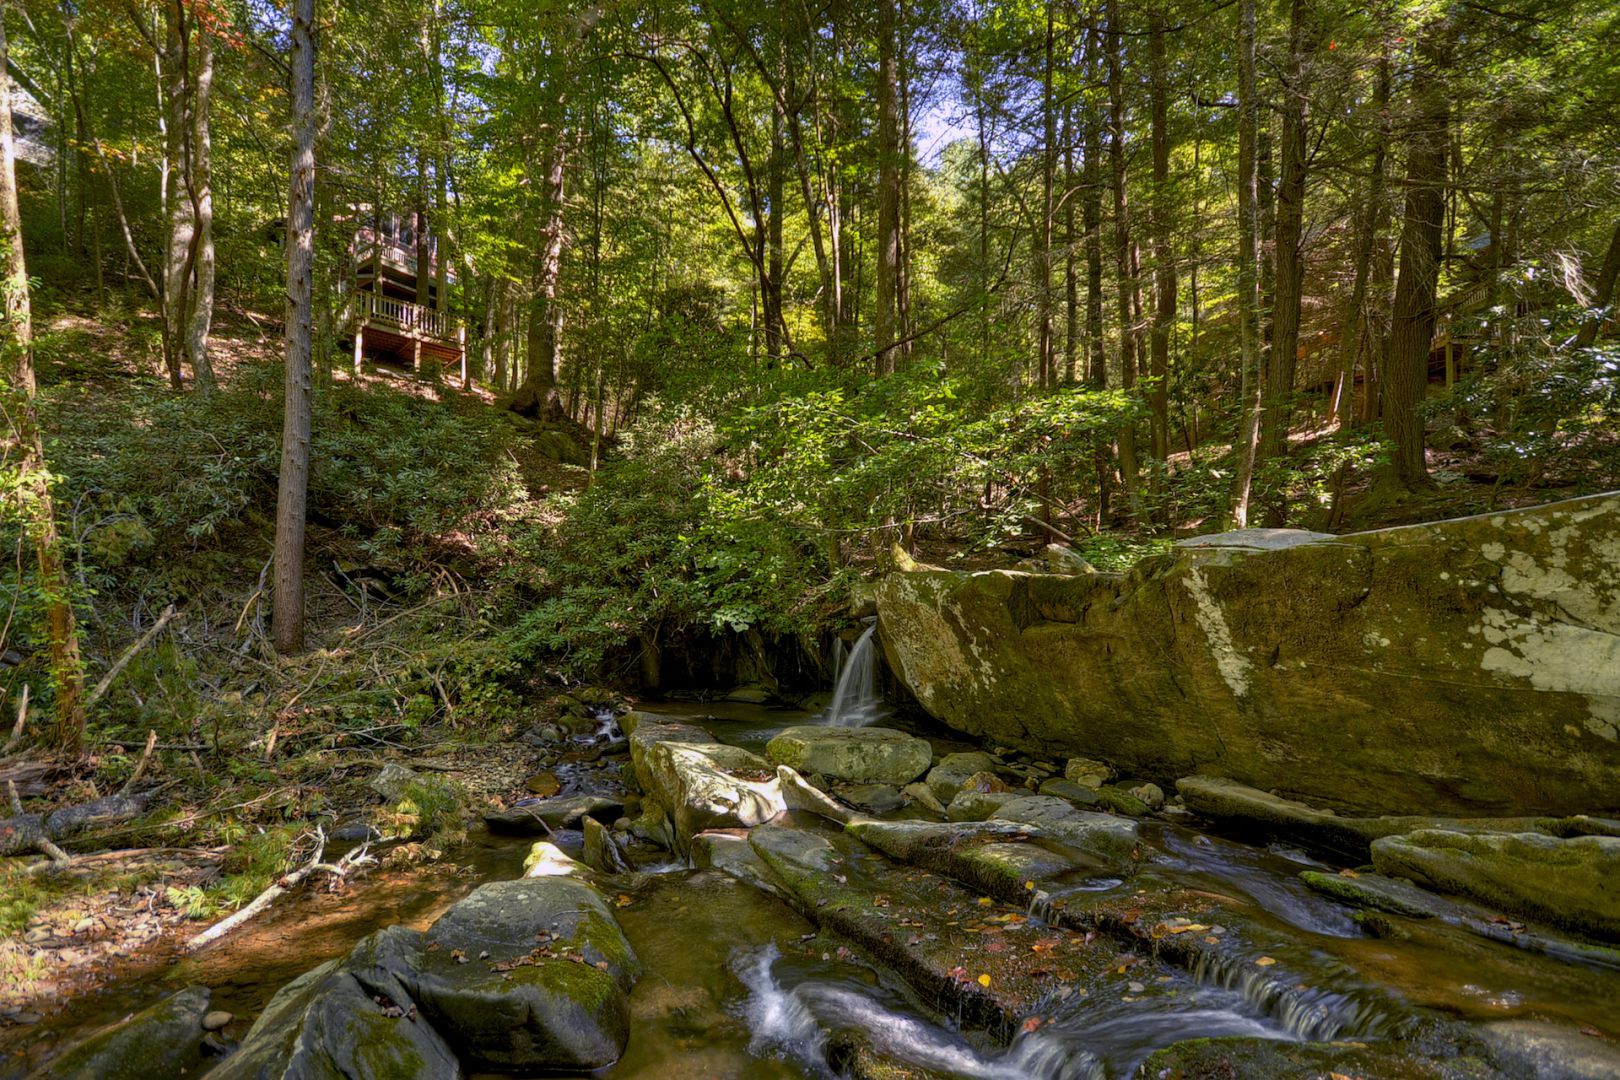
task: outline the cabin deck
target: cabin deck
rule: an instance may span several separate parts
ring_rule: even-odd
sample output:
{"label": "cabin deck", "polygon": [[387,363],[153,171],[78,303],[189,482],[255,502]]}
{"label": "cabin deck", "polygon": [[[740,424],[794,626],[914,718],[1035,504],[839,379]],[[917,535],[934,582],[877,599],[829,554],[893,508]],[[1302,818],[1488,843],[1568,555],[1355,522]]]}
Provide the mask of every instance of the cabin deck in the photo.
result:
{"label": "cabin deck", "polygon": [[359,363],[366,352],[383,353],[418,366],[423,358],[456,363],[462,360],[465,348],[465,329],[447,313],[371,292],[357,292],[352,295],[345,330],[353,338],[355,363]]}

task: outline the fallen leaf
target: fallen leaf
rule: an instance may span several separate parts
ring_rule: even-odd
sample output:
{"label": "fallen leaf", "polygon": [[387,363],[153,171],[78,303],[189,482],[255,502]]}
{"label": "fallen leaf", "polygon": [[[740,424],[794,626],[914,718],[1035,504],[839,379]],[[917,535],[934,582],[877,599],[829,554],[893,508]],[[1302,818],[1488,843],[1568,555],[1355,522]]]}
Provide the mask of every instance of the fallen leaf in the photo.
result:
{"label": "fallen leaf", "polygon": [[992,981],[990,976],[987,974],[982,974],[978,976],[978,981],[980,985],[986,988],[990,986]]}
{"label": "fallen leaf", "polygon": [[1043,1021],[1041,1017],[1031,1017],[1026,1020],[1022,1026],[1022,1031],[1026,1033],[1031,1033],[1035,1031],[1042,1025]]}
{"label": "fallen leaf", "polygon": [[1256,965],[1264,967],[1273,965],[1276,963],[1275,959],[1269,956],[1261,956],[1255,960]]}

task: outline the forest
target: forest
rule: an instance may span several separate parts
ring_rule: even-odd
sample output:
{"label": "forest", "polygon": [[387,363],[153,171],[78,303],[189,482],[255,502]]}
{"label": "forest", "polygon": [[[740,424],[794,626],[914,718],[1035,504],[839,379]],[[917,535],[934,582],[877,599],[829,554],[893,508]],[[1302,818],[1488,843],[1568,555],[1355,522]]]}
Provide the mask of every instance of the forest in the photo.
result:
{"label": "forest", "polygon": [[[0,459],[0,1076],[269,1076],[650,1075],[678,1056],[712,1076],[1601,1076],[1617,1070],[1620,796],[1620,371],[1620,7],[1602,0],[687,0],[0,0],[0,247],[4,253]],[[601,974],[609,1018],[549,1019],[509,1047],[446,1003],[469,990],[405,937],[473,932],[484,918],[518,935],[473,966],[545,992]],[[1400,940],[1398,960],[1303,944],[1309,936]],[[320,1066],[273,1040],[326,1025]],[[904,875],[962,893],[959,911]]]}

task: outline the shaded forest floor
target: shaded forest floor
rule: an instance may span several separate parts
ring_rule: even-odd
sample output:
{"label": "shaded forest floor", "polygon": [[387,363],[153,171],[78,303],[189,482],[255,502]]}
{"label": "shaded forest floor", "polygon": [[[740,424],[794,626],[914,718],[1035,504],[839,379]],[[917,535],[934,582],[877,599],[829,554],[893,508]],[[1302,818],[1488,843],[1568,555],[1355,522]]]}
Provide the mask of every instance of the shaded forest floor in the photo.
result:
{"label": "shaded forest floor", "polygon": [[[339,369],[319,413],[307,556],[309,652],[278,659],[265,637],[279,410],[279,337],[266,315],[224,310],[214,339],[223,390],[207,403],[174,398],[161,377],[155,321],[147,314],[42,313],[40,359],[53,468],[63,476],[63,521],[78,569],[89,681],[96,682],[171,603],[183,614],[130,660],[94,713],[85,760],[68,768],[28,750],[0,762],[31,812],[82,803],[115,790],[130,777],[149,731],[159,744],[143,780],[165,786],[151,813],[63,841],[76,858],[66,872],[44,867],[41,855],[0,859],[0,1053],[63,1001],[130,970],[172,957],[186,938],[247,902],[313,853],[317,838],[372,824],[394,840],[381,870],[401,889],[460,842],[472,813],[526,795],[534,754],[518,735],[559,715],[556,684],[512,661],[500,631],[548,586],[533,566],[589,476],[538,424],[498,409],[492,394],[370,363],[360,380]],[[1543,476],[1530,485],[1506,485],[1467,444],[1432,454],[1435,489],[1398,502],[1372,502],[1370,478],[1350,474],[1336,493],[1340,531],[1410,523],[1550,501],[1582,490]],[[1036,536],[970,552],[948,535],[916,538],[918,559],[966,569],[1011,565],[1042,546]],[[0,663],[4,709],[15,710],[37,642],[13,636]],[[407,789],[380,794],[371,784],[389,762],[408,762],[419,774]],[[1100,536],[1123,559],[1142,548],[1142,533],[1106,529]],[[1168,535],[1189,535],[1209,526],[1185,521]]]}

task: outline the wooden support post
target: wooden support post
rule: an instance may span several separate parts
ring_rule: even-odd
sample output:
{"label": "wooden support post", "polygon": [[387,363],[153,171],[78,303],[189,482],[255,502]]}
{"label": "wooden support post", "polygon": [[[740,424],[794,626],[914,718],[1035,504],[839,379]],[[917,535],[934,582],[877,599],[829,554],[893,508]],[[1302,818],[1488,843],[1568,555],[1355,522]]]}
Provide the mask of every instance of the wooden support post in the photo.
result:
{"label": "wooden support post", "polygon": [[412,337],[412,365],[413,375],[420,379],[421,367],[421,337],[419,332],[413,332]]}
{"label": "wooden support post", "polygon": [[469,389],[469,369],[466,345],[466,329],[464,325],[457,328],[457,338],[460,357],[460,383],[463,390]]}
{"label": "wooden support post", "polygon": [[357,324],[354,336],[353,355],[353,374],[356,380],[361,376],[364,342],[366,323],[362,320]]}

